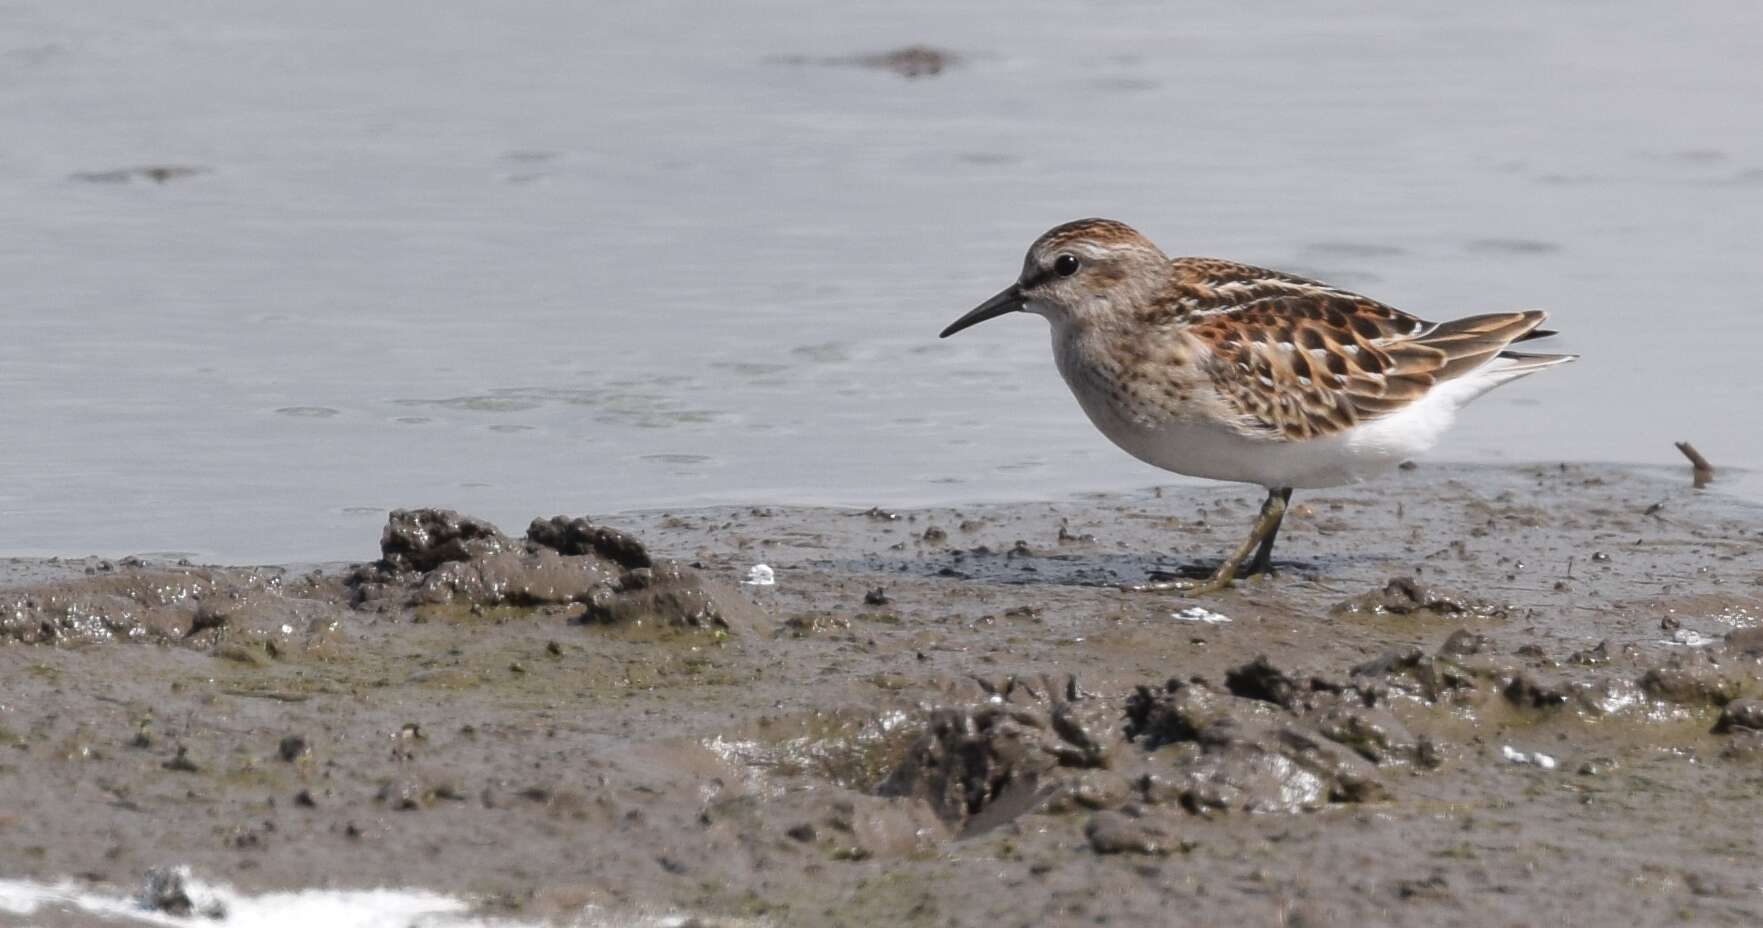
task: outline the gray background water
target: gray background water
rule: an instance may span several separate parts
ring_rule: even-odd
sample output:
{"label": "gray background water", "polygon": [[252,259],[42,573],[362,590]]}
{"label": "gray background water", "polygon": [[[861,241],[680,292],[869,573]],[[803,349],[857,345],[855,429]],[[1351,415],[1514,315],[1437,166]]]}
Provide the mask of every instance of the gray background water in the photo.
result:
{"label": "gray background water", "polygon": [[[1043,322],[1011,317],[939,343],[939,327],[1013,277],[1027,242],[1052,223],[1095,213],[1132,221],[1172,253],[1215,254],[1312,273],[1431,317],[1542,305],[1584,360],[1484,397],[1434,456],[1441,459],[1676,461],[1672,439],[1689,438],[1723,466],[1763,460],[1755,356],[1763,330],[1763,6],[1754,3],[1246,4],[1080,3],[511,3],[19,0],[0,4],[0,554],[177,551],[230,560],[359,557],[370,553],[387,506],[452,505],[518,528],[531,515],[731,501],[877,504],[1059,495],[1171,481],[1110,447],[1084,422],[1051,366]],[[921,80],[824,60],[915,43],[960,52],[961,66]],[[143,165],[192,165],[203,172],[163,183],[102,173]],[[1756,477],[1727,475],[1721,490],[1763,496]]]}

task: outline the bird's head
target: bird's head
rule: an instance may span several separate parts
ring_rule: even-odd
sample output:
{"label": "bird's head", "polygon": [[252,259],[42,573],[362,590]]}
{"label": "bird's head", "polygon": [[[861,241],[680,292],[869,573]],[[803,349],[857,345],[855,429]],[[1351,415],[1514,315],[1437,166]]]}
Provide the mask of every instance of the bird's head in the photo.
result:
{"label": "bird's head", "polygon": [[1023,311],[1043,315],[1056,325],[1086,325],[1127,313],[1162,286],[1168,273],[1168,258],[1150,241],[1125,224],[1111,220],[1090,218],[1067,223],[1046,232],[1029,247],[1019,280],[946,327],[940,337],[946,337],[981,322],[1010,312]]}

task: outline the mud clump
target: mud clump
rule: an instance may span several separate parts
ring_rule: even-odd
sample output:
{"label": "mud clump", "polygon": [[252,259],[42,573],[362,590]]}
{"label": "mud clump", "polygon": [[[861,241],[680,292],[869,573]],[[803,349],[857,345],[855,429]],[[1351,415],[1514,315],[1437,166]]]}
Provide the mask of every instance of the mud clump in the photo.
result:
{"label": "mud clump", "polygon": [[[1119,740],[1107,732],[1117,712],[1099,700],[1051,696],[1052,688],[1041,690],[1011,682],[995,690],[992,701],[978,706],[935,708],[902,760],[875,791],[882,796],[919,798],[927,802],[939,818],[968,835],[986,830],[1037,808],[1059,788],[1054,775],[1057,770],[1107,767],[1109,741]],[[1070,685],[1066,694],[1076,697],[1076,686]]]}
{"label": "mud clump", "polygon": [[1321,711],[1311,720],[1317,731],[1325,737],[1354,751],[1371,763],[1381,766],[1409,762],[1421,768],[1436,768],[1439,764],[1437,744],[1429,740],[1416,738],[1402,723],[1386,710],[1370,707],[1340,706]]}
{"label": "mud clump", "polygon": [[1155,825],[1114,811],[1102,811],[1094,814],[1084,827],[1085,836],[1093,850],[1099,854],[1124,854],[1164,855],[1171,852],[1172,848],[1168,835]]}
{"label": "mud clump", "polygon": [[1763,625],[1734,630],[1725,636],[1726,650],[1736,656],[1756,659],[1763,658]]}
{"label": "mud clump", "polygon": [[1738,698],[1743,688],[1743,682],[1706,659],[1674,660],[1665,665],[1648,669],[1639,680],[1640,688],[1654,698],[1683,705],[1696,706],[1724,706]]}
{"label": "mud clump", "polygon": [[1315,811],[1331,804],[1378,801],[1389,795],[1377,772],[1380,765],[1436,766],[1436,748],[1410,735],[1400,722],[1349,686],[1286,674],[1263,657],[1228,672],[1232,692],[1221,692],[1200,681],[1172,680],[1159,687],[1142,686],[1122,701],[1080,695],[1073,684],[1061,696],[1055,687],[995,687],[987,703],[932,710],[920,736],[876,791],[882,795],[920,798],[962,834],[974,834],[1028,813],[1094,812],[1084,835],[1098,853],[1168,853],[1175,826],[1149,811],[1159,807],[1178,813]]}
{"label": "mud clump", "polygon": [[428,572],[446,563],[479,560],[509,549],[511,543],[496,527],[486,521],[447,510],[424,509],[420,510],[397,510],[391,513],[381,539],[382,565],[390,572]]}
{"label": "mud clump", "polygon": [[673,561],[655,559],[634,536],[578,518],[535,519],[525,538],[511,539],[487,521],[446,510],[422,509],[392,512],[381,538],[381,559],[353,567],[339,578],[316,572],[294,576],[280,569],[148,565],[135,559],[95,562],[84,574],[0,591],[0,640],[28,644],[74,645],[129,641],[177,644],[259,667],[287,658],[336,656],[347,651],[349,635],[340,617],[345,607],[383,611],[415,609],[418,620],[430,619],[434,610],[468,616],[492,607],[553,608],[590,624],[650,624],[662,628],[724,629],[729,626],[721,603],[694,571]]}
{"label": "mud clump", "polygon": [[1574,701],[1578,688],[1567,681],[1548,676],[1526,672],[1521,672],[1512,676],[1501,692],[1508,702],[1521,708],[1551,709],[1568,705]]}
{"label": "mud clump", "polygon": [[184,918],[193,914],[195,907],[186,888],[184,874],[177,869],[163,868],[148,871],[142,890],[137,898],[140,905],[146,910]]}
{"label": "mud clump", "polygon": [[531,543],[552,549],[566,556],[596,555],[627,569],[650,568],[655,564],[648,551],[634,536],[608,527],[592,525],[587,519],[557,516],[550,519],[536,518],[529,526],[526,537]]}
{"label": "mud clump", "polygon": [[1184,772],[1178,787],[1180,804],[1189,811],[1202,814],[1215,811],[1282,812],[1316,811],[1332,803],[1358,803],[1389,798],[1369,763],[1351,751],[1320,736],[1294,728],[1239,731],[1231,726],[1209,731],[1199,741],[1202,756]]}
{"label": "mud clump", "polygon": [[[1140,784],[1146,802],[1175,801],[1190,812],[1312,812],[1332,803],[1351,803],[1381,800],[1389,795],[1376,774],[1376,766],[1351,745],[1338,742],[1305,721],[1303,715],[1273,702],[1220,693],[1202,683],[1172,680],[1159,690],[1143,686],[1128,700],[1126,734],[1152,752],[1151,757],[1168,756],[1172,766],[1148,771]],[[1340,693],[1323,689],[1324,702],[1335,703],[1318,714],[1333,714],[1326,730],[1371,745],[1378,739],[1367,732],[1382,732],[1386,742],[1393,741],[1394,720],[1351,720],[1355,707],[1339,700]],[[1258,672],[1239,669],[1240,675]]]}
{"label": "mud clump", "polygon": [[[1583,672],[1571,677],[1566,672],[1525,666],[1516,659],[1488,654],[1485,644],[1470,648],[1467,641],[1455,634],[1431,656],[1413,646],[1394,649],[1352,669],[1353,686],[1370,704],[1387,704],[1404,698],[1427,704],[1478,708],[1491,701],[1502,701],[1516,709],[1547,713],[1566,710],[1597,717],[1640,705],[1643,700],[1636,682],[1618,675]],[[1543,667],[1552,668],[1558,666],[1538,656]]]}
{"label": "mud clump", "polygon": [[141,887],[134,900],[144,911],[182,918],[199,918],[214,921],[225,919],[228,913],[224,903],[208,894],[193,894],[189,888],[187,867],[154,867],[146,872]]}
{"label": "mud clump", "polygon": [[[1740,709],[1721,725],[1748,730],[1747,697],[1763,692],[1763,670],[1749,637],[1737,631],[1720,645],[1658,655],[1632,643],[1614,650],[1607,641],[1576,651],[1557,663],[1535,644],[1520,646],[1509,658],[1493,654],[1485,641],[1473,642],[1460,629],[1432,656],[1413,646],[1397,647],[1352,669],[1352,687],[1372,705],[1405,699],[1477,709],[1494,698],[1517,710],[1546,714],[1566,713],[1591,718],[1619,715],[1642,717],[1663,706],[1693,712],[1740,704]],[[1261,679],[1250,673],[1244,681]]]}
{"label": "mud clump", "polygon": [[310,747],[308,741],[301,735],[289,735],[281,739],[278,746],[278,755],[283,762],[291,763],[296,762],[310,753]]}
{"label": "mud clump", "polygon": [[1443,655],[1467,657],[1477,655],[1491,650],[1492,645],[1487,636],[1471,632],[1465,629],[1459,629],[1452,633],[1440,647],[1439,653]]}
{"label": "mud clump", "polygon": [[1385,703],[1397,697],[1409,697],[1428,703],[1478,701],[1487,686],[1513,672],[1512,668],[1489,659],[1460,657],[1447,652],[1430,656],[1417,646],[1404,646],[1389,650],[1378,657],[1354,667],[1351,672],[1355,688],[1373,703]]}
{"label": "mud clump", "polygon": [[1732,700],[1723,707],[1722,712],[1712,731],[1717,734],[1724,734],[1742,731],[1755,733],[1763,731],[1763,699],[1749,698]]}
{"label": "mud clump", "polygon": [[1339,603],[1331,610],[1338,615],[1360,614],[1453,618],[1505,619],[1510,615],[1510,607],[1429,587],[1412,578],[1398,577],[1389,580],[1381,589],[1362,594]]}
{"label": "mud clump", "polygon": [[652,567],[635,568],[597,586],[588,594],[587,608],[578,621],[584,624],[618,625],[652,621],[676,627],[701,628],[728,628],[717,603],[698,581],[695,573],[672,561]]}
{"label": "mud clump", "polygon": [[1260,656],[1250,663],[1228,671],[1226,677],[1226,686],[1231,695],[1270,702],[1288,709],[1293,708],[1297,694],[1297,685],[1282,671],[1272,665],[1265,656]]}
{"label": "mud clump", "polygon": [[491,607],[568,607],[579,610],[575,619],[584,624],[652,624],[678,628],[728,628],[721,607],[694,571],[671,560],[656,561],[636,537],[577,517],[535,518],[522,539],[510,539],[486,521],[448,510],[424,509],[393,511],[382,535],[380,561],[352,568],[347,580],[357,607],[381,605],[480,608]]}
{"label": "mud clump", "polygon": [[[1142,686],[1127,702],[1126,736],[1153,751],[1170,745],[1197,744],[1203,749],[1242,749],[1244,740],[1260,742],[1257,750],[1309,754],[1295,759],[1311,765],[1326,753],[1316,746],[1316,737],[1344,748],[1373,765],[1436,766],[1436,745],[1414,736],[1384,705],[1384,692],[1377,687],[1337,681],[1320,676],[1295,677],[1275,667],[1264,656],[1226,672],[1227,693],[1218,693],[1202,681],[1169,680],[1160,690]],[[1352,760],[1337,764],[1328,760],[1356,783],[1363,773]],[[1337,792],[1343,796],[1366,796],[1376,793],[1350,784]]]}
{"label": "mud clump", "polygon": [[149,566],[133,559],[117,566],[105,561],[82,576],[0,592],[0,639],[26,644],[75,645],[126,642],[174,644],[202,650],[225,651],[254,661],[335,650],[339,631],[330,613],[335,603],[327,582],[310,577],[290,579],[281,570]]}

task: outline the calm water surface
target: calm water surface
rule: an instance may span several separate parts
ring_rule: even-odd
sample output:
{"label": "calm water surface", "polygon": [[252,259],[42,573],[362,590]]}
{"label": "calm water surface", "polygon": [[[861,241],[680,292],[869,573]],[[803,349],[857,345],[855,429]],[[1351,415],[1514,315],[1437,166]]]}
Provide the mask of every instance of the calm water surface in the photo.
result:
{"label": "calm water surface", "polygon": [[[530,516],[731,501],[884,504],[1047,497],[1170,481],[1097,437],[1056,377],[1041,320],[1011,317],[939,343],[940,326],[1014,277],[1027,242],[1054,222],[1097,213],[1131,221],[1172,253],[1215,254],[1315,274],[1432,318],[1541,305],[1584,361],[1494,392],[1471,408],[1435,458],[1466,461],[1597,460],[1674,463],[1673,439],[1691,438],[1720,466],[1763,461],[1756,358],[1763,332],[1763,5],[1751,3],[1296,4],[1022,3],[510,3],[12,0],[0,15],[0,554],[182,552],[229,561],[368,556],[387,507],[456,506],[518,529]],[[919,80],[838,60],[917,42],[961,53],[960,66]],[[1719,490],[1763,498],[1763,480],[1726,473]],[[158,182],[125,169],[156,165],[199,169]]]}

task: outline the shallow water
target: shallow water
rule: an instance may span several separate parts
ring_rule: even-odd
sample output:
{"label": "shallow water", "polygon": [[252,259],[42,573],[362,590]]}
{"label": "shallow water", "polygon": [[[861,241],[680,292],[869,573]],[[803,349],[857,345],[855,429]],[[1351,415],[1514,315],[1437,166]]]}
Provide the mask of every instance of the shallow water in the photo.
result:
{"label": "shallow water", "polygon": [[[1040,498],[1168,481],[1093,434],[1053,371],[1041,321],[1007,318],[940,343],[937,329],[1013,277],[1027,242],[1052,223],[1091,213],[1128,219],[1173,253],[1217,254],[1318,275],[1430,317],[1543,305],[1583,361],[1484,397],[1434,456],[1440,459],[1680,462],[1670,442],[1689,438],[1723,468],[1763,461],[1752,353],[1763,333],[1763,104],[1753,63],[1763,55],[1763,7],[1733,1],[1670,14],[1640,3],[1463,6],[1249,4],[1177,13],[1157,4],[892,4],[846,9],[823,3],[455,4],[449,13],[409,0],[314,5],[18,1],[0,4],[0,320],[0,554],[177,551],[230,561],[368,556],[387,507],[449,505],[516,526],[537,512],[592,512],[719,501],[913,504],[1001,497]],[[958,66],[919,80],[832,60],[916,43],[955,50]],[[1717,489],[1763,498],[1760,479],[1724,472]],[[197,168],[148,176],[114,171],[146,166]]]}

